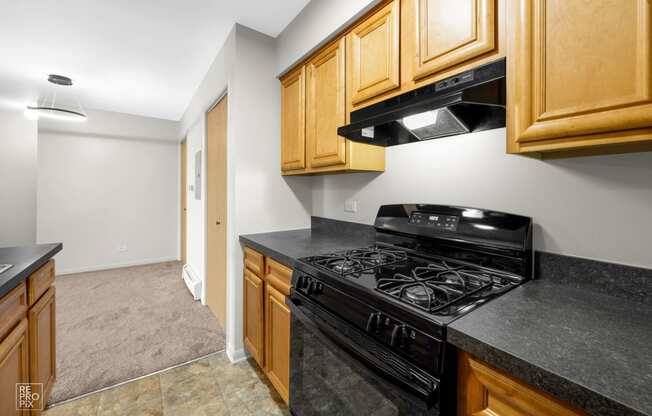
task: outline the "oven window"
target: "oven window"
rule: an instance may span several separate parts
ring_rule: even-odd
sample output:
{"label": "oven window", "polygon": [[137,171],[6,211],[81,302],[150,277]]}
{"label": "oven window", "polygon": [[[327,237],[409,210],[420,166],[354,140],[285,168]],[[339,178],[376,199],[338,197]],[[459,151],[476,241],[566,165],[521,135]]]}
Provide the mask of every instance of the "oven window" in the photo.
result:
{"label": "oven window", "polygon": [[440,415],[438,410],[426,406],[425,402],[375,373],[347,351],[334,344],[323,339],[324,335],[311,327],[305,325],[293,315],[292,321],[291,370],[291,387],[290,408],[294,416],[352,415],[357,416],[419,416],[423,415],[434,416]]}

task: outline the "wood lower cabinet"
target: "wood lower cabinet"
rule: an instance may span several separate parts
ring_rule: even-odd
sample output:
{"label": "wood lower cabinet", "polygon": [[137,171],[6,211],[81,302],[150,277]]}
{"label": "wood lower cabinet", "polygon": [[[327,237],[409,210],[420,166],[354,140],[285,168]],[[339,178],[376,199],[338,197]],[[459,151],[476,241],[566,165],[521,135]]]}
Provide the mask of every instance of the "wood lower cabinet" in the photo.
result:
{"label": "wood lower cabinet", "polygon": [[30,383],[29,370],[28,324],[27,319],[23,318],[19,323],[0,343],[0,415],[4,416],[17,415],[27,415],[30,411],[16,411],[16,383]]}
{"label": "wood lower cabinet", "polygon": [[261,367],[265,366],[264,357],[264,328],[265,324],[264,307],[264,294],[265,286],[263,280],[257,276],[251,271],[245,268],[244,275],[244,289],[243,293],[244,305],[244,343],[246,348]]}
{"label": "wood lower cabinet", "polygon": [[507,79],[508,101],[508,153],[534,153],[546,157],[582,155],[645,150],[652,150],[652,5],[649,0],[599,0],[586,2],[557,0],[509,0],[509,42]]}
{"label": "wood lower cabinet", "polygon": [[290,330],[291,314],[289,309],[285,303],[285,295],[268,283],[266,287],[265,314],[266,345],[265,350],[266,360],[265,367],[266,375],[277,390],[282,398],[287,403],[289,399],[290,348]]}
{"label": "wood lower cabinet", "polygon": [[585,413],[574,409],[554,398],[514,378],[479,361],[463,351],[458,356],[458,416],[555,416],[589,416]]}
{"label": "wood lower cabinet", "polygon": [[55,342],[56,338],[55,295],[55,287],[50,287],[46,293],[31,307],[28,314],[29,326],[29,339],[30,383],[43,383],[43,403],[47,403],[48,398],[53,386],[56,376],[56,347]]}
{"label": "wood lower cabinet", "polygon": [[[264,371],[267,377],[285,402],[289,402],[290,342],[291,313],[285,302],[286,297],[290,294],[292,270],[280,263],[245,246],[244,289],[243,293],[244,315],[244,345]],[[261,274],[251,269],[258,270],[260,266]]]}

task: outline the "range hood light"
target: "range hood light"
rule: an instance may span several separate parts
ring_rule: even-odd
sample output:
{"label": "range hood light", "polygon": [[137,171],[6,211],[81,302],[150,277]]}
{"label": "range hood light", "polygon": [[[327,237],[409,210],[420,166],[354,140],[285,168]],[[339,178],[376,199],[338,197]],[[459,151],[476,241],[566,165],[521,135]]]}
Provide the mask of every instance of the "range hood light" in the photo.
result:
{"label": "range hood light", "polygon": [[404,126],[410,130],[415,130],[436,124],[439,110],[433,110],[405,117],[402,120]]}

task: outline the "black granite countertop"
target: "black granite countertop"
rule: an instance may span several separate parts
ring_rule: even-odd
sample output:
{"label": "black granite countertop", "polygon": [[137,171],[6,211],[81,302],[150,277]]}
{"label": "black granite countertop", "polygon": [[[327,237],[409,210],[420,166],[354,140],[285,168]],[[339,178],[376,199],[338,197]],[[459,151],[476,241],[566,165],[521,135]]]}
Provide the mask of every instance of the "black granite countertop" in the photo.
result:
{"label": "black granite countertop", "polygon": [[62,243],[51,243],[26,246],[0,248],[0,264],[12,264],[12,267],[0,275],[0,298],[17,286],[58,252],[62,250]]}
{"label": "black granite countertop", "polygon": [[363,234],[338,235],[331,232],[322,230],[302,229],[298,230],[245,235],[240,236],[240,241],[246,245],[292,268],[298,258],[327,253],[334,251],[357,248],[373,244],[373,239],[370,239]]}
{"label": "black granite countertop", "polygon": [[629,415],[652,415],[652,306],[544,279],[529,282],[495,299],[449,325],[447,339],[454,345],[503,370],[545,391],[594,415],[624,416]]}

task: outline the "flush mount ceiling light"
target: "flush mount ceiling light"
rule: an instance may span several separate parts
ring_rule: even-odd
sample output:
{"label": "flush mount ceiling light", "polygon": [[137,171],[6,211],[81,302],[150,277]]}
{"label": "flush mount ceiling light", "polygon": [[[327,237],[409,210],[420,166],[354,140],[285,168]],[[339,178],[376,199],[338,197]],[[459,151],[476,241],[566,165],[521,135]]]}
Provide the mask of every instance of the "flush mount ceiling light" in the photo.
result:
{"label": "flush mount ceiling light", "polygon": [[[78,109],[65,108],[65,107],[56,105],[56,92],[54,92],[50,100],[44,99],[42,102],[27,106],[24,115],[31,120],[37,120],[41,117],[60,121],[79,122],[85,121],[87,117],[79,103],[78,104]],[[48,81],[53,84],[64,87],[72,86],[73,83],[71,78],[51,73],[48,77]]]}

